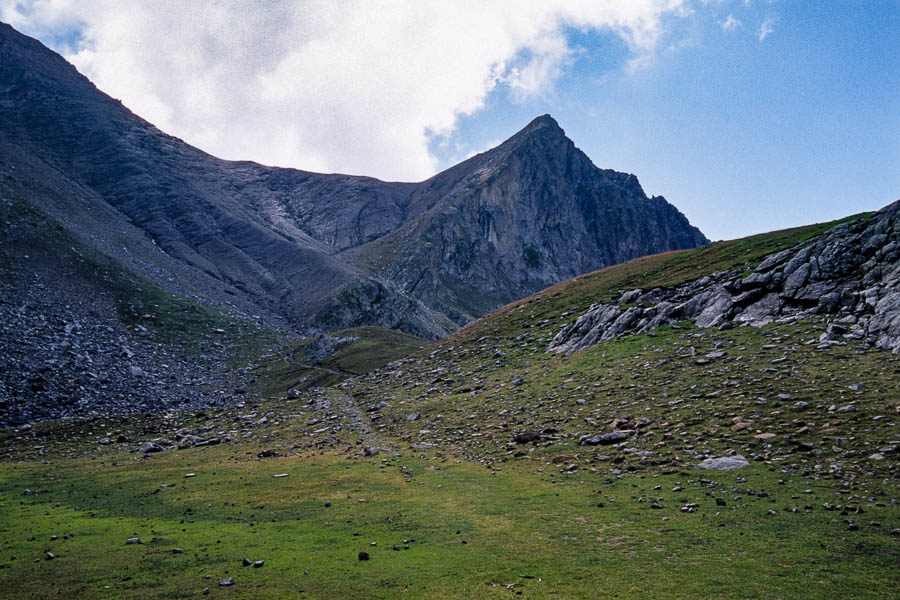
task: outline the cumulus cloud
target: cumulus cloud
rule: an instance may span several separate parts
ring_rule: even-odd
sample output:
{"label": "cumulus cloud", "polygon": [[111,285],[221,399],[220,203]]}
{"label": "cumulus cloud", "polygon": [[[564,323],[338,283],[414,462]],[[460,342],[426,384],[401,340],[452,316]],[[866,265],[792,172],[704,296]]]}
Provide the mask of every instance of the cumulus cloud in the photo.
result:
{"label": "cumulus cloud", "polygon": [[438,162],[428,149],[432,139],[453,133],[459,118],[479,111],[491,93],[504,86],[523,98],[548,92],[575,57],[568,31],[606,32],[624,39],[635,60],[651,54],[661,35],[663,16],[689,14],[682,0],[554,0],[510,2],[502,0],[461,0],[455,3],[426,0],[311,0],[304,2],[245,0],[186,2],[179,0],[0,0],[0,19],[52,45],[102,89],[160,128],[218,156],[321,171],[369,174],[387,179],[418,180],[433,174]]}

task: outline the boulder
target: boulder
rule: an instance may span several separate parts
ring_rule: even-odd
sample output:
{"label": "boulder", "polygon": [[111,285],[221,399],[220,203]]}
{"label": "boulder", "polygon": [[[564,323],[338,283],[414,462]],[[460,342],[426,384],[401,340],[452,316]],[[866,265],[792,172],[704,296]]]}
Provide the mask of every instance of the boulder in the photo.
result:
{"label": "boulder", "polygon": [[741,455],[737,454],[728,457],[710,458],[706,459],[697,465],[697,469],[710,470],[726,470],[737,469],[749,466],[749,461]]}

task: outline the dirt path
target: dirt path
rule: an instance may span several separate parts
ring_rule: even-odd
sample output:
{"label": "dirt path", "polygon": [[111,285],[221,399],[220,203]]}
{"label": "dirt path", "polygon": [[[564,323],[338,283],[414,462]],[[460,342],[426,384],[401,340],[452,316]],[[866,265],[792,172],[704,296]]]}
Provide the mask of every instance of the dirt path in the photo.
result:
{"label": "dirt path", "polygon": [[332,390],[333,401],[333,405],[339,408],[345,415],[349,417],[354,427],[360,434],[367,446],[395,455],[398,453],[378,438],[373,430],[367,413],[358,406],[351,397],[337,390]]}

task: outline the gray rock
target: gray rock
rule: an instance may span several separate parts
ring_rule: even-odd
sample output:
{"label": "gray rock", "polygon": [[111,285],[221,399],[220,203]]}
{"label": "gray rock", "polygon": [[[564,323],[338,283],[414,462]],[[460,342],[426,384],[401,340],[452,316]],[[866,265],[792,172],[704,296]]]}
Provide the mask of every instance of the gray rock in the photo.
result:
{"label": "gray rock", "polygon": [[585,435],[579,438],[579,445],[586,445],[590,446],[597,445],[610,445],[624,441],[628,438],[627,434],[617,429],[609,433],[603,434]]}
{"label": "gray rock", "polygon": [[633,289],[622,294],[622,295],[619,299],[619,305],[632,303],[640,297],[644,290],[638,289]]}
{"label": "gray rock", "polygon": [[191,435],[186,435],[179,440],[177,446],[178,449],[184,449],[191,448],[201,440],[197,436]]}
{"label": "gray rock", "polygon": [[519,433],[514,436],[514,441],[518,444],[523,444],[532,442],[539,441],[541,437],[541,433],[534,431],[528,431]]}
{"label": "gray rock", "polygon": [[145,454],[161,452],[165,449],[158,444],[153,442],[148,441],[143,443],[140,447],[139,452]]}
{"label": "gray rock", "polygon": [[198,441],[194,443],[194,447],[201,447],[208,446],[217,445],[221,443],[221,439],[217,437],[214,437]]}
{"label": "gray rock", "polygon": [[741,455],[737,454],[729,457],[712,458],[706,459],[697,465],[697,469],[710,470],[726,470],[737,469],[749,466],[750,463]]}

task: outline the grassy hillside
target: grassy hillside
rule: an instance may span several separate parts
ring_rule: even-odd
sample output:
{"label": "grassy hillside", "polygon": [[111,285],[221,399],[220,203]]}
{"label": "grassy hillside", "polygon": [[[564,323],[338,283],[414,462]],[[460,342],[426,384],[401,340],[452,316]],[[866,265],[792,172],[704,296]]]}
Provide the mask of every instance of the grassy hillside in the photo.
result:
{"label": "grassy hillside", "polygon": [[426,346],[428,342],[420,338],[397,331],[376,327],[359,327],[334,332],[330,335],[339,340],[321,359],[310,355],[315,339],[307,338],[297,341],[288,351],[282,352],[279,358],[265,362],[257,369],[259,380],[258,391],[263,395],[283,394],[291,389],[301,390],[334,385],[350,377],[367,373],[414,352]]}
{"label": "grassy hillside", "polygon": [[[421,343],[381,331],[339,332],[342,337],[359,336],[315,369],[342,378],[338,385],[285,398],[282,392],[296,383],[303,343],[284,359],[255,371],[259,381],[279,382],[281,393],[229,408],[192,413],[74,421],[1,434],[0,459],[0,596],[20,598],[71,597],[175,598],[202,595],[242,598],[458,598],[519,596],[529,598],[896,598],[895,572],[900,562],[900,474],[897,462],[900,358],[851,340],[820,349],[823,318],[776,324],[760,329],[702,330],[683,322],[643,335],[625,336],[564,357],[545,352],[549,339],[591,305],[626,289],[671,285],[721,269],[749,268],[767,254],[794,245],[835,225],[824,224],[711,245],[699,250],[650,257],[580,277],[503,308],[443,341],[397,358]],[[216,436],[217,445],[143,456],[135,451],[147,439],[188,435]],[[695,467],[703,458],[740,453],[751,465],[737,471],[702,471]],[[618,445],[581,446],[578,438],[615,429],[633,432]],[[342,377],[380,364],[385,365],[361,377]],[[262,567],[242,566],[242,558],[266,561]]]}

